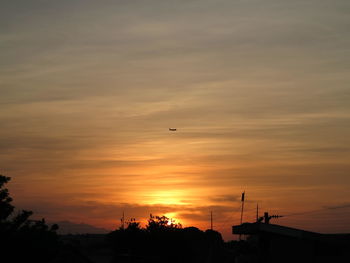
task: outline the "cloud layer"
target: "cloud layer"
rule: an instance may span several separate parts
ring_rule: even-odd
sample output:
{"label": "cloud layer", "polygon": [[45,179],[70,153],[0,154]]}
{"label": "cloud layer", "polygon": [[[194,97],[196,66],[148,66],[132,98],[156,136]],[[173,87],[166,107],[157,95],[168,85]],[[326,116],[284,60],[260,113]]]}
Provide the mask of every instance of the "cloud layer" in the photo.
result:
{"label": "cloud layer", "polygon": [[[15,0],[3,3],[0,12],[0,171],[13,178],[10,189],[20,206],[34,207],[41,215],[61,220],[85,220],[103,227],[112,227],[112,218],[117,217],[130,205],[133,217],[144,218],[156,207],[155,212],[172,214],[187,223],[204,226],[208,211],[216,209],[229,234],[231,225],[238,222],[235,212],[240,194],[245,189],[251,202],[250,217],[254,218],[255,201],[261,203],[264,209],[282,211],[287,207],[296,212],[350,202],[349,187],[350,128],[349,85],[350,50],[349,19],[350,3],[346,0],[277,1],[273,0],[227,1],[159,1],[65,1],[52,2],[36,0],[29,3]],[[319,229],[329,230],[332,226],[324,221],[318,224]],[[99,207],[104,207],[97,221],[92,214]],[[169,126],[178,128],[177,133],[168,133]],[[341,218],[349,218],[346,212]]]}

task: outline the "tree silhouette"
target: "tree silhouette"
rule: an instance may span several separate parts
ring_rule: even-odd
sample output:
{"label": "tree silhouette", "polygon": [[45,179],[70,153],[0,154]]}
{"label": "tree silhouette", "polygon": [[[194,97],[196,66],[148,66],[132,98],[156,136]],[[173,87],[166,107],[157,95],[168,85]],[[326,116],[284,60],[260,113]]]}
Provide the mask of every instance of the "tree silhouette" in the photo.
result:
{"label": "tree silhouette", "polygon": [[55,231],[59,228],[57,225],[48,226],[44,219],[40,220],[30,220],[29,217],[33,214],[31,211],[23,210],[14,215],[15,207],[11,204],[13,200],[10,196],[8,189],[4,186],[10,181],[10,177],[0,175],[0,240],[1,258],[6,262],[24,262],[28,261],[33,262],[47,262],[54,257],[58,246],[58,239]]}
{"label": "tree silhouette", "polygon": [[195,227],[190,227],[182,228],[181,224],[177,223],[165,216],[155,216],[150,214],[147,225],[142,229],[135,219],[131,219],[127,224],[127,226],[124,230],[122,227],[110,233],[108,236],[110,244],[115,254],[114,262],[151,262],[155,263],[166,262],[173,263],[181,262],[185,263],[204,262],[223,262],[221,256],[224,243],[219,232],[210,230],[204,232]]}
{"label": "tree silhouette", "polygon": [[164,216],[154,216],[151,214],[150,213],[150,217],[148,220],[148,224],[146,227],[147,230],[153,232],[151,231],[156,231],[170,229],[178,229],[182,228],[182,225],[179,223],[175,223],[174,220],[170,219],[167,217],[163,215]]}
{"label": "tree silhouette", "polygon": [[14,206],[11,205],[12,199],[9,195],[8,189],[4,188],[3,189],[4,185],[10,181],[10,177],[6,177],[2,175],[0,175],[0,223],[3,223],[12,213],[14,209]]}
{"label": "tree silhouette", "polygon": [[131,218],[130,220],[126,222],[127,226],[126,230],[129,231],[137,231],[141,230],[140,222],[137,222],[135,218]]}

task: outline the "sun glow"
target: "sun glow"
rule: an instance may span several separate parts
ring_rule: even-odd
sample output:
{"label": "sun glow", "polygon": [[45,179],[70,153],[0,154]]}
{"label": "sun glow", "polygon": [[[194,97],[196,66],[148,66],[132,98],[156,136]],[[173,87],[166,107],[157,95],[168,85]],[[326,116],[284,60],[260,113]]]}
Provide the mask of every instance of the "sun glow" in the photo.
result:
{"label": "sun glow", "polygon": [[171,226],[169,225],[175,224],[182,223],[180,222],[175,218],[177,215],[177,213],[173,212],[169,213],[166,213],[165,215],[168,219],[169,217],[169,220],[167,224],[167,225]]}
{"label": "sun glow", "polygon": [[178,205],[185,204],[184,200],[185,194],[183,190],[169,190],[167,191],[156,191],[152,193],[145,194],[145,199],[146,197],[145,203],[152,205],[156,204],[167,205]]}

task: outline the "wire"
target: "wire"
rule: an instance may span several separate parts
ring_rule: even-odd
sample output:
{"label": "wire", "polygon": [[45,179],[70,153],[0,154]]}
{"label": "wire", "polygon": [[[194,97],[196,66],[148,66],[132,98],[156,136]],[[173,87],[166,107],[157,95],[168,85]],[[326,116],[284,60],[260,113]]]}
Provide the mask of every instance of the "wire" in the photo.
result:
{"label": "wire", "polygon": [[292,216],[296,216],[308,214],[321,212],[325,211],[334,210],[350,208],[350,205],[343,205],[345,206],[331,207],[325,207],[320,209],[305,211],[301,212],[297,212],[289,214],[285,214],[282,216],[288,217]]}

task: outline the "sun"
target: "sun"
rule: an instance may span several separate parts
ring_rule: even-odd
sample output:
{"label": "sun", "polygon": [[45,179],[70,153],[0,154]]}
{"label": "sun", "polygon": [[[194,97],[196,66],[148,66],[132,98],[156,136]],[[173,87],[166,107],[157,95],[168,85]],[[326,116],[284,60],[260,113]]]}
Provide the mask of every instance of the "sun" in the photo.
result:
{"label": "sun", "polygon": [[174,225],[179,223],[180,222],[176,219],[177,213],[175,212],[170,212],[172,213],[167,213],[163,216],[167,216],[165,217],[169,218],[167,225],[169,226]]}

